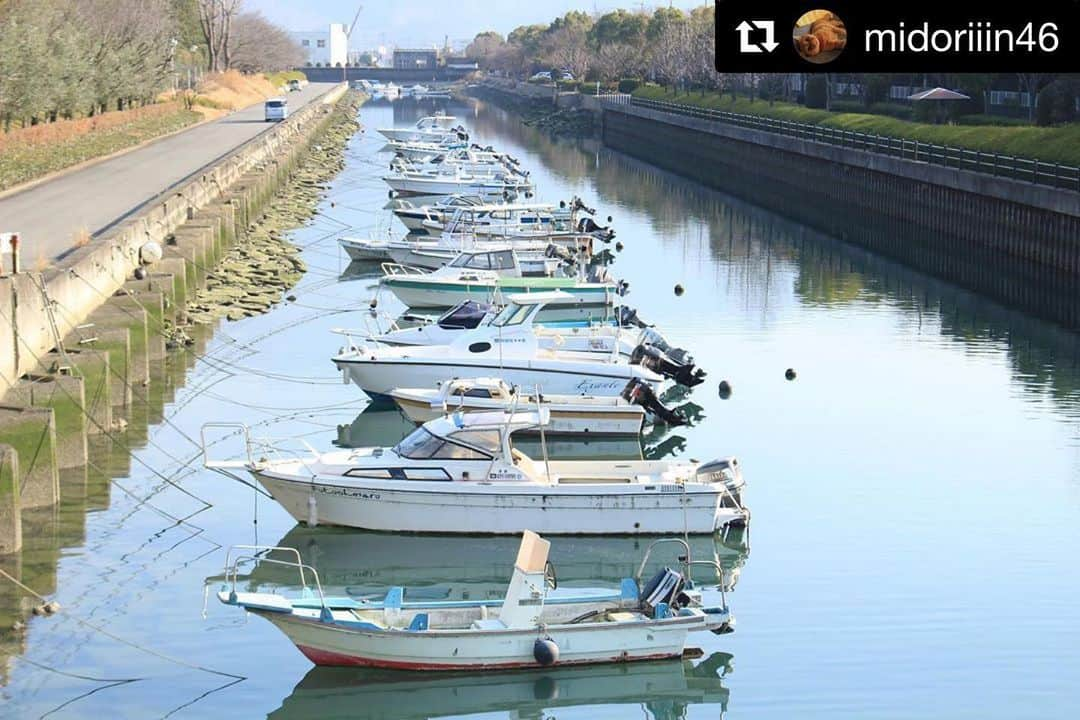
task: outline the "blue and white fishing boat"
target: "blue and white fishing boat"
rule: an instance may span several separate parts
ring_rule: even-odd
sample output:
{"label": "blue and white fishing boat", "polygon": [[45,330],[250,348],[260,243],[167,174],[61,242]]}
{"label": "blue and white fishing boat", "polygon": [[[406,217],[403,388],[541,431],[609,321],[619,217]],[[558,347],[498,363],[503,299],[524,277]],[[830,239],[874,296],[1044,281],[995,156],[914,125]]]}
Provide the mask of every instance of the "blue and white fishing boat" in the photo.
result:
{"label": "blue and white fishing boat", "polygon": [[707,631],[720,635],[734,631],[734,620],[721,589],[717,604],[705,605],[702,590],[693,585],[689,568],[696,563],[689,558],[689,546],[678,539],[685,551],[683,573],[665,568],[643,585],[640,577],[623,579],[618,591],[558,591],[556,569],[548,562],[549,542],[527,529],[521,541],[505,597],[500,601],[410,601],[403,588],[392,588],[382,601],[367,603],[350,598],[326,598],[316,571],[297,558],[295,563],[307,592],[294,600],[275,593],[241,592],[237,585],[239,559],[227,558],[226,576],[232,579],[217,595],[219,601],[264,617],[285,634],[308,659],[319,665],[359,666],[424,671],[509,669],[638,661],[681,657],[690,632]]}

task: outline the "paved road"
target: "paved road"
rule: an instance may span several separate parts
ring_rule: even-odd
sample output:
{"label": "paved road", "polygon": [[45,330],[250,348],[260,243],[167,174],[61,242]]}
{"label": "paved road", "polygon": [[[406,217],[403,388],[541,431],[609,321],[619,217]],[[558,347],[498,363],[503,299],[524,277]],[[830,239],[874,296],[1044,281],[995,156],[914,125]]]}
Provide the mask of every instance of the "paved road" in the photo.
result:
{"label": "paved road", "polygon": [[[85,229],[95,236],[170,186],[270,127],[263,119],[263,106],[259,104],[119,156],[65,175],[0,200],[0,232],[20,232],[22,237],[21,257],[25,267],[31,267],[39,258],[52,259],[71,249],[74,237]],[[312,83],[300,91],[287,94],[291,110],[302,107],[334,86],[330,83]]]}

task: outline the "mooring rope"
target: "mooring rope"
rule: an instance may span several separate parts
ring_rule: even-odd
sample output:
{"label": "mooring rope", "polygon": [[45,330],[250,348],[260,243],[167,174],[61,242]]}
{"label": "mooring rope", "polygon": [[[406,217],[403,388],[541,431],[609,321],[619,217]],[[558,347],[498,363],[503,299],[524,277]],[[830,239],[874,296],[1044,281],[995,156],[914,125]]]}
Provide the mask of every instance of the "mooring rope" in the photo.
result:
{"label": "mooring rope", "polygon": [[[72,613],[61,608],[58,612],[62,612],[72,620],[124,645],[174,664],[191,669],[237,680],[246,680],[248,677],[211,668],[186,661],[169,655],[165,653],[126,639],[96,624],[83,619]],[[23,583],[2,569],[0,569],[0,574],[26,593],[43,602],[47,602],[47,598]]]}

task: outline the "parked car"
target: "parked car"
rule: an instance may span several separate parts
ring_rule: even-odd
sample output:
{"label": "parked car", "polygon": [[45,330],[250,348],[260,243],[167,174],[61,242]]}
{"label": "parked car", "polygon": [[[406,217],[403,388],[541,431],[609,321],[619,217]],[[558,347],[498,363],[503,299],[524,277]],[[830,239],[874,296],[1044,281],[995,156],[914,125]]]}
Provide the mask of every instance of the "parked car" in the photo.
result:
{"label": "parked car", "polygon": [[568,71],[561,71],[559,74],[559,81],[574,81],[575,79],[574,75]]}
{"label": "parked car", "polygon": [[267,99],[264,104],[264,118],[266,122],[281,121],[287,119],[288,115],[288,108],[286,99],[282,97]]}
{"label": "parked car", "polygon": [[529,78],[530,81],[543,81],[545,80],[550,81],[552,78],[551,72],[547,71],[542,71],[536,73]]}

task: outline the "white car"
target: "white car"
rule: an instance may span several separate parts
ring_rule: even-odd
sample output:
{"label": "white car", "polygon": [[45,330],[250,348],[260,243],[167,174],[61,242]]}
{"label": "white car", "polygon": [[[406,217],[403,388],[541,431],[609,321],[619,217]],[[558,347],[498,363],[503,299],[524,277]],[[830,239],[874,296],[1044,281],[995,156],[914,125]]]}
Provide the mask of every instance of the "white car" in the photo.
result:
{"label": "white car", "polygon": [[266,122],[283,121],[288,118],[288,105],[285,98],[280,97],[276,98],[271,98],[265,101],[264,106],[264,118]]}
{"label": "white car", "polygon": [[552,78],[551,72],[546,71],[542,71],[536,73],[530,77],[530,81],[548,80],[549,82]]}

